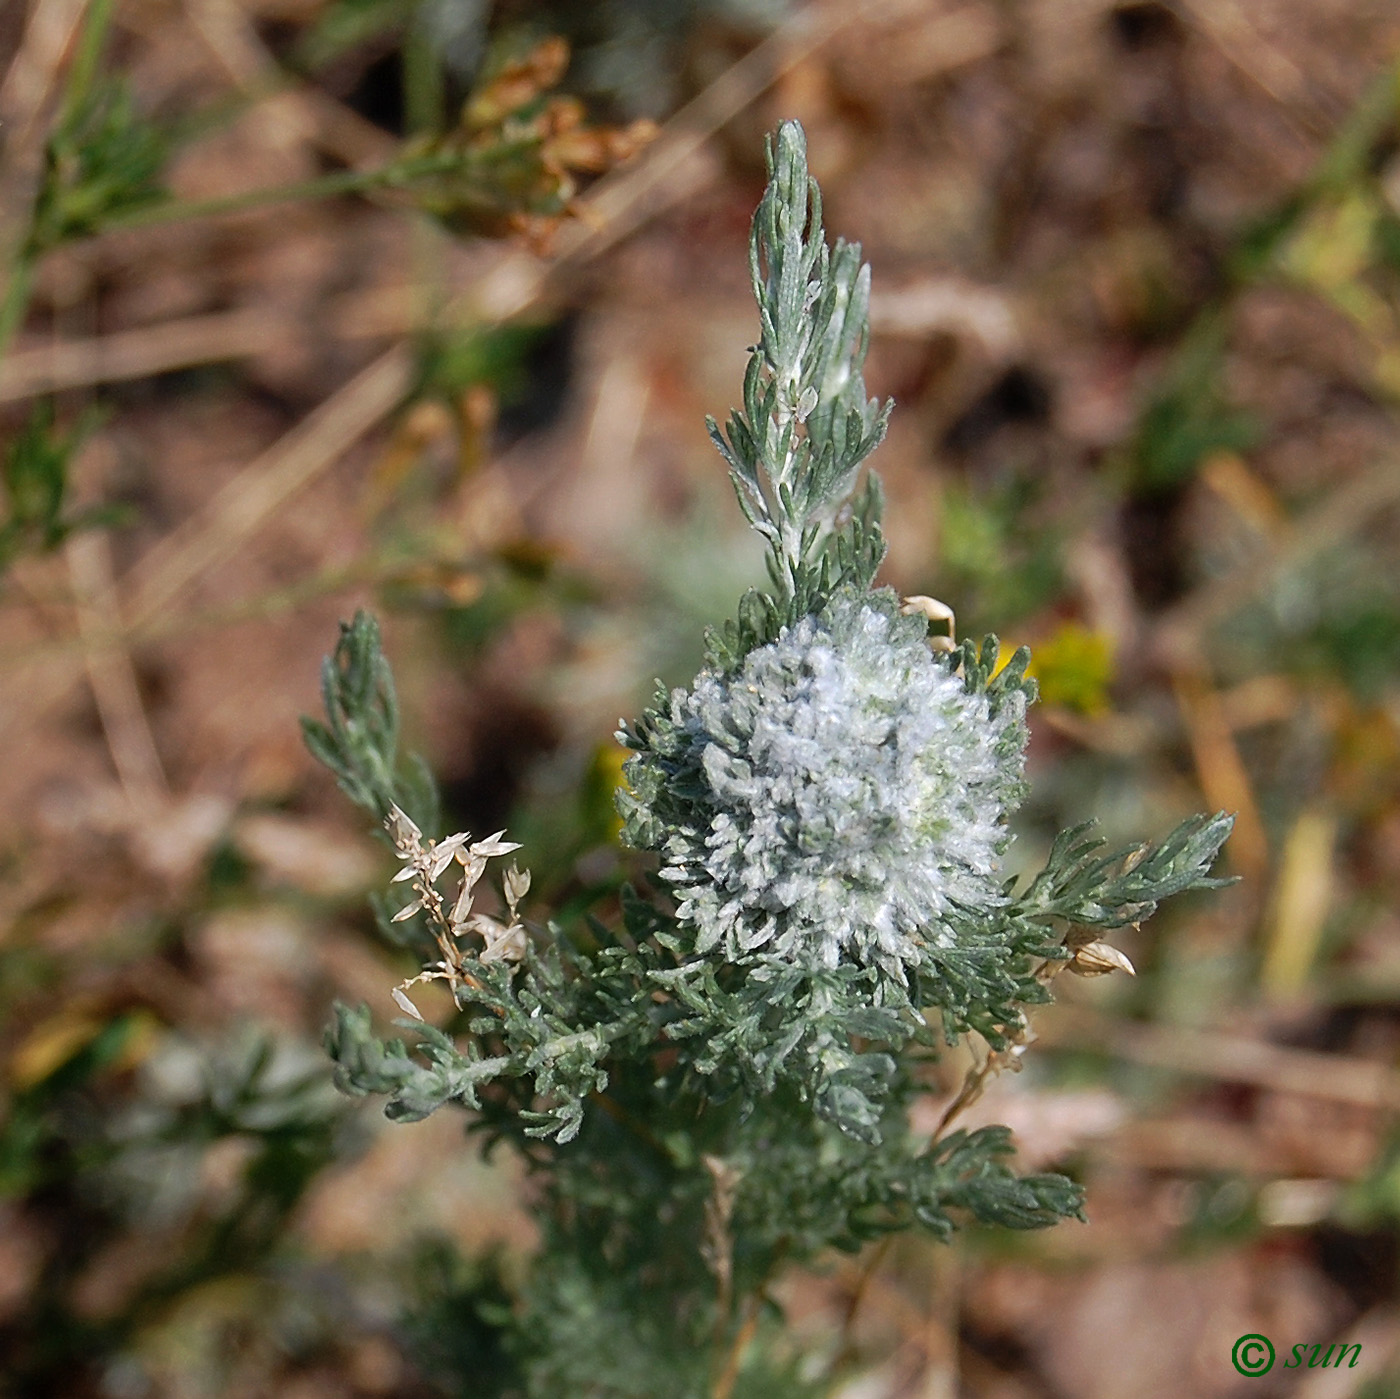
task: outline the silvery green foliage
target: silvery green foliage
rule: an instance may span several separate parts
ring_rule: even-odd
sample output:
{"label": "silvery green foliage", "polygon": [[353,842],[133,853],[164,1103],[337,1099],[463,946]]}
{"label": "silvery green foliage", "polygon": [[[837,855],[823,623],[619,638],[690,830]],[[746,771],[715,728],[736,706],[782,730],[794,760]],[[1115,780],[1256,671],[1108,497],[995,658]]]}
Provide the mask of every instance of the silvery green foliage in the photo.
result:
{"label": "silvery green foliage", "polygon": [[382,822],[395,805],[430,828],[437,821],[437,794],[432,775],[415,755],[405,764],[399,760],[399,711],[392,671],[382,652],[378,624],[363,610],[348,624],[341,624],[341,635],[334,653],[324,659],[321,670],[321,691],[326,723],[303,716],[301,723],[304,739],[313,755],[330,770],[347,796]]}
{"label": "silvery green foliage", "polygon": [[[782,124],[769,151],[771,180],[755,216],[750,254],[751,277],[762,332],[745,373],[743,409],[732,412],[724,429],[709,419],[709,433],[729,467],[741,509],[755,530],[769,542],[774,582],[791,598],[801,598],[827,552],[837,511],[851,494],[861,465],[883,439],[891,405],[866,398],[863,371],[869,333],[870,267],[861,263],[859,246],[840,239],[829,249],[823,237],[820,190],[807,171],[805,137],[797,122]],[[836,582],[849,572],[852,582],[868,586],[874,566],[857,579],[854,569],[838,568]]]}
{"label": "silvery green foliage", "polygon": [[[1030,683],[1024,649],[1001,665],[995,637],[942,654],[874,577],[883,553],[878,485],[855,477],[883,432],[886,410],[864,397],[868,275],[854,246],[825,247],[800,127],[787,123],[770,146],[770,183],[754,222],[752,264],[762,332],[745,380],[743,410],[714,432],[749,520],[768,544],[772,591],[746,594],[733,621],[710,635],[706,665],[690,686],[666,692],[621,736],[633,752],[618,800],[628,844],[659,854],[660,879],[674,897],[624,887],[610,916],[534,925],[523,903],[519,960],[491,960],[478,940],[459,940],[423,888],[382,924],[424,948],[425,977],[449,982],[460,1014],[448,1030],[400,1019],[417,1043],[379,1038],[369,1010],[340,1007],[327,1041],[343,1091],[386,1096],[389,1115],[412,1121],[450,1102],[472,1108],[477,1129],[514,1145],[537,1175],[542,1245],[527,1280],[507,1306],[489,1269],[445,1303],[476,1338],[460,1382],[479,1398],[705,1399],[734,1362],[734,1399],[827,1394],[840,1375],[793,1353],[761,1304],[778,1271],[912,1227],[944,1239],[963,1221],[1035,1229],[1081,1213],[1080,1188],[1060,1175],[1016,1176],[1006,1129],[919,1134],[910,1116],[939,1045],[974,1031],[1004,1063],[1028,1042],[1027,1007],[1047,999],[1052,974],[1086,951],[1083,932],[1145,919],[1165,895],[1218,885],[1208,871],[1231,825],[1227,816],[1194,818],[1158,844],[1109,853],[1081,827],[1060,836],[1042,873],[1022,887],[1002,876],[1008,817],[1020,799]],[[392,804],[413,811],[430,874],[467,836],[439,838],[429,788],[399,762],[392,680],[372,621],[357,616],[323,672],[328,724],[306,723],[307,740],[350,796],[382,819]]]}
{"label": "silvery green foliage", "polygon": [[[925,619],[900,615],[892,594],[877,592],[858,597],[842,594],[747,655],[735,673],[703,671],[691,689],[672,692],[669,717],[677,738],[668,766],[700,797],[688,822],[652,822],[635,806],[634,833],[660,837],[664,878],[678,894],[677,917],[697,927],[696,953],[720,948],[731,958],[760,949],[800,966],[834,968],[844,956],[899,977],[922,962],[927,944],[954,945],[953,909],[1002,905],[1001,857],[1007,841],[1005,817],[1022,795],[1025,695],[1019,690],[993,714],[987,693],[970,691],[948,663],[929,650]],[[631,761],[634,782],[649,759],[645,754]]]}

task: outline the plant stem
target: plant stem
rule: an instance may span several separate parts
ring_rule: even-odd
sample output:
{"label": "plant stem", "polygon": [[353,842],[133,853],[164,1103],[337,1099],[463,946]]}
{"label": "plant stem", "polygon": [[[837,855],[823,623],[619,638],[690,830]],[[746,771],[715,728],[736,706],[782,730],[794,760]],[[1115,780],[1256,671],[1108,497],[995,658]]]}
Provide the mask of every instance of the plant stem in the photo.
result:
{"label": "plant stem", "polygon": [[856,1351],[854,1332],[856,1319],[876,1273],[888,1254],[893,1240],[893,1235],[887,1236],[872,1248],[861,1270],[848,1302],[842,1322],[839,1345],[832,1363],[831,1374],[835,1374],[852,1360]]}
{"label": "plant stem", "polygon": [[[92,83],[107,35],[115,0],[93,0],[85,16],[71,63],[65,78],[62,100],[56,120],[56,126],[59,130],[72,120]],[[3,298],[0,302],[0,360],[7,353],[10,342],[24,319],[32,290],[38,251],[35,247],[34,212],[31,207],[28,228],[18,243]]]}
{"label": "plant stem", "polygon": [[413,134],[440,132],[443,120],[444,90],[443,74],[436,47],[423,14],[424,7],[419,5],[410,19],[405,36],[401,60],[404,92],[403,112],[406,130]]}
{"label": "plant stem", "polygon": [[344,194],[393,187],[429,175],[451,173],[464,167],[470,161],[470,155],[462,152],[440,152],[406,159],[376,169],[339,171],[311,180],[264,188],[233,195],[190,201],[174,200],[136,210],[103,222],[103,230],[147,227],[172,222],[218,216],[280,203],[329,198]]}
{"label": "plant stem", "polygon": [[35,260],[32,249],[25,245],[16,255],[0,306],[0,361],[4,358],[12,338],[23,321],[28,306],[33,283]]}
{"label": "plant stem", "polygon": [[[412,137],[438,137],[443,129],[445,114],[445,87],[443,67],[425,15],[426,6],[420,1],[414,9],[406,30],[402,55],[404,129]],[[422,311],[427,322],[434,322],[444,299],[442,292],[445,276],[444,250],[445,230],[432,219],[418,218],[412,225],[411,257],[417,285],[421,287]]]}
{"label": "plant stem", "polygon": [[89,8],[67,77],[63,100],[57,124],[61,128],[71,121],[91,86],[106,39],[114,6],[114,0],[94,0]]}
{"label": "plant stem", "polygon": [[746,1298],[743,1305],[743,1319],[736,1332],[733,1341],[711,1389],[711,1399],[730,1399],[737,1380],[744,1352],[753,1339],[758,1325],[761,1294],[753,1293]]}

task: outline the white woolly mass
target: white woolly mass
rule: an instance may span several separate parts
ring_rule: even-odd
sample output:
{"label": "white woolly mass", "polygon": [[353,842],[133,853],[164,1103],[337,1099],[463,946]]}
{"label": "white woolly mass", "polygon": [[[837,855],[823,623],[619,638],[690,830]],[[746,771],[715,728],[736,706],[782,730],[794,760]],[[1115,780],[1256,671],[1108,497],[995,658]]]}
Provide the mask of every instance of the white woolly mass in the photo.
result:
{"label": "white woolly mass", "polygon": [[844,955],[901,976],[929,942],[951,946],[950,906],[988,907],[1001,901],[1000,859],[1008,839],[1003,818],[1022,796],[1025,699],[1018,691],[1003,698],[995,719],[984,694],[971,694],[923,640],[923,623],[889,615],[859,598],[846,598],[784,630],[777,641],[754,649],[730,677],[702,671],[691,690],[672,693],[672,716],[698,754],[711,795],[709,827],[669,832],[663,876],[677,891],[680,917],[697,927],[699,952],[720,946],[731,956],[759,949],[805,966],[835,966]]}

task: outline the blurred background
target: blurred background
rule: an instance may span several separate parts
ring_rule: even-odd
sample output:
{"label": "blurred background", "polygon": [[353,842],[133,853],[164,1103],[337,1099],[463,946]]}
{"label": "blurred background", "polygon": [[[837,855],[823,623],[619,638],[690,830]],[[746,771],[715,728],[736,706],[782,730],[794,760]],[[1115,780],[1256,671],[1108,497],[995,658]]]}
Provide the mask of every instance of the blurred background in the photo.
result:
{"label": "blurred background", "polygon": [[[440,777],[452,829],[509,830],[535,876],[532,916],[605,912],[636,860],[615,843],[616,719],[697,668],[702,633],[762,571],[702,422],[736,401],[755,325],[745,247],[769,130],[784,116],[804,122],[830,234],[861,241],[874,270],[869,387],[898,405],[877,465],[889,493],[887,582],[952,604],[960,631],[1032,644],[1041,691],[1015,862],[1031,867],[1056,829],[1097,815],[1111,841],[1159,835],[1197,808],[1238,812],[1224,893],[1178,902],[1122,941],[1139,975],[1058,984],[1022,1073],[996,1082],[974,1117],[1013,1125],[1028,1167],[1066,1169],[1087,1185],[1090,1222],[1027,1237],[972,1231],[947,1248],[912,1239],[786,1286],[792,1324],[816,1341],[847,1326],[855,1364],[841,1399],[1061,1399],[1393,1395],[1400,1388],[1400,17],[1390,0],[596,0],[13,0],[0,11],[0,866],[0,1381],[14,1397],[473,1396],[474,1318],[455,1305],[487,1250],[509,1274],[532,1247],[527,1199],[510,1159],[481,1160],[454,1112],[404,1127],[334,1093],[318,1039],[333,999],[367,1000],[383,1022],[408,961],[379,938],[366,902],[395,863],[300,745],[297,716],[318,711],[318,665],[357,605],[382,617],[410,740]],[[1230,1347],[1246,1331],[1293,1344],[1362,1344],[1356,1367],[1237,1375]]]}

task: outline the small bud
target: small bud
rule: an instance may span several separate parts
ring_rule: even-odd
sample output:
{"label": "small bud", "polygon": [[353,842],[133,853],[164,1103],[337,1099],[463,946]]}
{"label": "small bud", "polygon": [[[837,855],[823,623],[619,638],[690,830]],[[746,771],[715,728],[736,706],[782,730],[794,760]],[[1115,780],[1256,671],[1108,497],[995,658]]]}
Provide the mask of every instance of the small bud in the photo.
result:
{"label": "small bud", "polygon": [[1104,942],[1093,942],[1076,949],[1066,968],[1074,974],[1087,977],[1104,975],[1120,970],[1135,976],[1135,969],[1129,958],[1120,950]]}
{"label": "small bud", "polygon": [[931,623],[947,623],[947,635],[934,634],[928,638],[929,647],[936,652],[947,652],[955,649],[956,621],[954,610],[947,604],[926,595],[912,595],[903,599],[900,610],[902,614],[911,616],[921,614]]}
{"label": "small bud", "polygon": [[947,604],[926,595],[911,595],[903,599],[900,610],[905,615],[923,614],[931,621],[953,622],[955,618],[954,610]]}
{"label": "small bud", "polygon": [[529,890],[531,882],[531,874],[529,870],[521,872],[516,864],[512,863],[503,878],[503,887],[508,906],[513,911]]}

